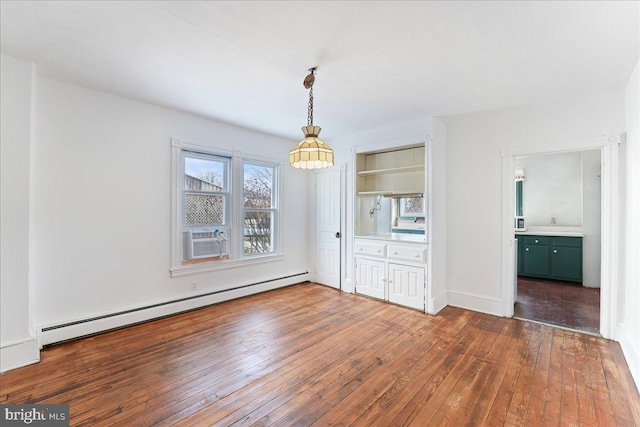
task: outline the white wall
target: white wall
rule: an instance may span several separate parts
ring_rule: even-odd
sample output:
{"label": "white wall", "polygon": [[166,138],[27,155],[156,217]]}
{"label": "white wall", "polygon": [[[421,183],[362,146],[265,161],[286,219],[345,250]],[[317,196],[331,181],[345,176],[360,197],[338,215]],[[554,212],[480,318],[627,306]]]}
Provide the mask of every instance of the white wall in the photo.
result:
{"label": "white wall", "polygon": [[30,251],[30,179],[32,132],[32,97],[34,70],[31,64],[2,54],[0,62],[1,67],[0,146],[0,315],[0,372],[37,361],[39,357],[33,322],[33,298],[29,268],[31,260]]}
{"label": "white wall", "polygon": [[[0,367],[2,371],[38,361],[43,334],[37,335],[41,329],[156,304],[171,303],[114,319],[108,318],[69,328],[64,339],[276,287],[307,280],[310,267],[306,241],[298,232],[308,226],[307,210],[309,173],[288,167],[286,155],[295,142],[174,111],[38,77],[32,64],[2,54],[1,66],[1,186]],[[170,279],[170,179],[171,137],[187,142],[259,156],[267,145],[282,162],[282,257],[278,261]],[[234,289],[257,282],[262,284],[248,288]],[[193,281],[197,282],[197,291],[191,291]]]}
{"label": "white wall", "polygon": [[582,158],[580,152],[561,153],[523,157],[515,160],[516,168],[524,168],[525,178],[523,185],[523,213],[527,218],[527,226],[550,226],[552,217],[556,218],[555,226],[582,227]]}
{"label": "white wall", "polygon": [[637,385],[640,384],[640,309],[640,264],[637,260],[640,260],[640,60],[636,65],[625,90],[626,133],[627,148],[626,155],[627,159],[626,178],[627,187],[626,198],[626,244],[625,251],[626,265],[624,279],[624,297],[625,311],[624,322],[618,338],[621,343],[627,362]]}
{"label": "white wall", "polygon": [[446,172],[447,188],[447,284],[449,304],[499,315],[503,314],[502,277],[503,268],[502,261],[502,149],[513,147],[537,147],[567,141],[610,135],[619,135],[624,129],[624,91],[615,91],[591,96],[505,110],[446,117],[440,118],[447,124],[447,168]]}
{"label": "white wall", "polygon": [[[306,196],[307,174],[284,164],[282,168],[284,242],[285,259],[279,262],[250,266],[180,278],[169,279],[170,255],[170,138],[175,137],[183,141],[258,155],[268,146],[270,153],[278,153],[284,161],[294,142],[173,111],[39,77],[38,84],[36,161],[39,167],[35,171],[35,205],[37,324],[48,326],[221,290],[303,272],[308,269],[306,242],[297,233],[307,225]],[[189,290],[194,279],[199,287],[197,293]]]}
{"label": "white wall", "polygon": [[432,196],[431,216],[431,267],[431,289],[433,308],[432,312],[436,313],[448,304],[447,295],[447,271],[448,267],[447,256],[447,234],[448,224],[447,203],[448,198],[447,171],[448,164],[447,151],[447,131],[446,126],[440,119],[432,118],[433,132],[433,142],[431,155],[429,181],[431,181]]}
{"label": "white wall", "polygon": [[596,288],[600,287],[601,277],[601,224],[602,216],[601,212],[602,192],[601,150],[586,150],[581,152],[582,156],[582,209],[583,251],[583,286]]}

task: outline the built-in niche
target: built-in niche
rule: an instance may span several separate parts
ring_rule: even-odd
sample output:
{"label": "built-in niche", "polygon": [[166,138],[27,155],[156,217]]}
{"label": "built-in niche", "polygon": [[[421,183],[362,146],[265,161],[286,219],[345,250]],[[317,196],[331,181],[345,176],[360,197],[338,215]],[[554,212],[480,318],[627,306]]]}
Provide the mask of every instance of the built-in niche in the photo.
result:
{"label": "built-in niche", "polygon": [[393,232],[413,234],[424,234],[425,214],[424,192],[425,186],[425,148],[423,143],[409,146],[377,151],[358,153],[356,157],[356,185],[357,189],[356,222],[356,235],[375,235]]}

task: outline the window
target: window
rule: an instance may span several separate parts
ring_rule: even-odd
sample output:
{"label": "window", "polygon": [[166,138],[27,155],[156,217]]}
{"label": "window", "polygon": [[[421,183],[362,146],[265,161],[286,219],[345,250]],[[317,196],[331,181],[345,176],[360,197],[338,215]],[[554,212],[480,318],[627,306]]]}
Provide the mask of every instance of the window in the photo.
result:
{"label": "window", "polygon": [[207,148],[183,143],[172,139],[173,151],[172,181],[174,186],[172,190],[172,220],[171,277],[224,268],[231,268],[249,263],[264,262],[283,256],[278,253],[279,219],[278,163],[254,159],[237,152],[211,151]]}
{"label": "window", "polygon": [[398,233],[419,234],[424,234],[425,228],[424,197],[421,196],[417,197],[403,197],[397,198],[394,208],[394,225],[392,228],[392,232]]}
{"label": "window", "polygon": [[424,218],[424,197],[408,197],[406,198],[398,198],[398,215],[400,219],[405,219]]}
{"label": "window", "polygon": [[229,194],[228,178],[229,164],[229,158],[207,155],[185,151],[183,155],[184,184],[183,189],[183,227],[221,226],[227,223],[227,210]]}
{"label": "window", "polygon": [[243,248],[246,255],[273,252],[273,227],[276,214],[276,205],[274,199],[275,167],[258,164],[244,163],[243,194],[244,240]]}

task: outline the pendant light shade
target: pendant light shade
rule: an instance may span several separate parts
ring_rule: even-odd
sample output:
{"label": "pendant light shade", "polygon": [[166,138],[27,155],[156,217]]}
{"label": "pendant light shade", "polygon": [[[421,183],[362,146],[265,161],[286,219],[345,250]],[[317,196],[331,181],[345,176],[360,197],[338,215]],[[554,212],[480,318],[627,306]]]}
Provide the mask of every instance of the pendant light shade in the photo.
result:
{"label": "pendant light shade", "polygon": [[333,150],[318,138],[321,128],[313,125],[313,84],[315,80],[315,68],[312,68],[310,74],[305,77],[304,84],[305,88],[309,88],[308,120],[308,124],[302,128],[305,138],[292,149],[289,154],[289,160],[292,167],[303,169],[316,169],[330,167],[334,165],[334,157]]}
{"label": "pendant light shade", "polygon": [[302,169],[314,169],[330,167],[334,165],[334,155],[332,149],[318,138],[321,128],[317,126],[310,125],[302,127],[305,138],[292,149],[289,154],[291,166]]}

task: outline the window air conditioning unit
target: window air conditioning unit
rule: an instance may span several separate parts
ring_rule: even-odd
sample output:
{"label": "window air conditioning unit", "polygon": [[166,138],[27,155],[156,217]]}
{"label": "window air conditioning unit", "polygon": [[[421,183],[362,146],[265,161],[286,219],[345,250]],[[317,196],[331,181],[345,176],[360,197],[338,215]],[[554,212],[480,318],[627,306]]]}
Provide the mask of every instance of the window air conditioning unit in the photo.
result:
{"label": "window air conditioning unit", "polygon": [[213,230],[191,230],[183,232],[184,244],[183,242],[184,255],[184,259],[188,260],[215,257],[223,257],[229,255],[228,248],[228,229],[220,228]]}

